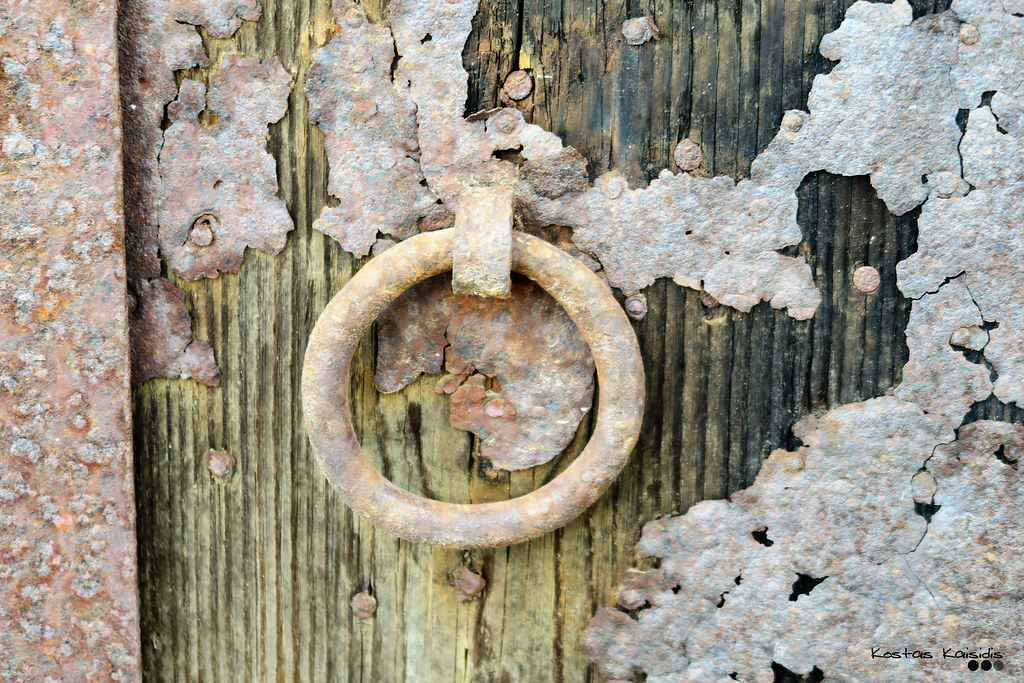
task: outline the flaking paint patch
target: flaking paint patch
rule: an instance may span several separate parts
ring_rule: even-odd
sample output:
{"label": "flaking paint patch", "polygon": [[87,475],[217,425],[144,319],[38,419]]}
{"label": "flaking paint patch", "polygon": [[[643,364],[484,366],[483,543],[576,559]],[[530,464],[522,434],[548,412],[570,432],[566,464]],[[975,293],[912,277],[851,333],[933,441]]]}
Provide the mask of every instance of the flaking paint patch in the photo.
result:
{"label": "flaking paint patch", "polygon": [[[285,115],[291,78],[276,58],[261,60],[226,56],[221,67],[211,75],[209,94],[203,84],[186,78],[182,83],[177,99],[166,108],[171,125],[166,129],[159,157],[159,223],[160,251],[174,272],[190,280],[216,276],[222,272],[238,272],[247,246],[276,255],[284,246],[287,232],[294,227],[283,200],[278,195],[275,159],[265,150],[268,126]],[[200,122],[200,112],[206,112],[214,119],[210,125]]]}
{"label": "flaking paint patch", "polygon": [[194,379],[207,386],[220,386],[220,376],[210,344],[192,338],[191,320],[185,305],[184,292],[171,281],[161,278],[139,282],[130,321],[132,332],[132,381],[135,386],[155,377]]}
{"label": "flaking paint patch", "polygon": [[[772,661],[800,674],[819,668],[831,680],[875,680],[881,671],[894,680],[963,681],[964,661],[910,659],[872,660],[871,649],[900,650],[905,646],[936,650],[941,643],[1016,653],[1024,644],[1015,591],[1023,571],[1016,554],[1024,541],[1015,513],[1024,494],[1024,480],[1013,465],[1024,443],[1021,426],[987,421],[964,426],[957,441],[947,421],[892,396],[836,408],[819,419],[809,418],[795,428],[805,445],[794,452],[776,451],[766,461],[754,485],[725,501],[704,501],[684,515],[647,523],[637,549],[640,555],[661,560],[658,569],[628,574],[623,585],[623,606],[641,609],[636,618],[617,610],[601,609],[583,637],[583,648],[608,677],[631,679],[642,670],[650,683],[724,680],[733,672],[740,681],[772,680]],[[936,481],[931,522],[916,513],[911,483],[924,467]],[[809,589],[796,586],[800,574],[818,582]]]}
{"label": "flaking paint patch", "polygon": [[125,0],[119,4],[118,28],[120,36],[119,64],[122,108],[124,120],[124,151],[128,270],[132,278],[152,278],[160,276],[158,250],[158,215],[162,195],[159,186],[158,158],[163,142],[162,123],[166,107],[178,94],[173,72],[199,66],[208,66],[208,59],[196,26],[202,26],[215,38],[229,37],[240,27],[243,20],[254,21],[261,16],[262,10],[256,0],[223,0],[212,2],[197,0]]}
{"label": "flaking paint patch", "polygon": [[[647,681],[774,680],[773,662],[801,675],[817,667],[830,680],[874,680],[880,673],[895,680],[964,681],[964,660],[887,659],[882,670],[870,651],[942,647],[943,642],[981,652],[990,647],[1013,656],[1024,646],[1016,589],[1024,575],[1020,559],[1024,541],[1016,516],[1024,496],[1018,466],[1024,443],[1022,426],[982,421],[959,426],[972,405],[993,393],[1009,402],[1021,397],[1022,300],[1020,191],[1022,158],[1016,136],[1022,132],[1018,92],[1023,24],[997,2],[953,2],[953,11],[912,22],[909,5],[899,1],[890,5],[855,3],[840,29],[822,40],[823,55],[842,59],[829,75],[814,79],[809,113],[787,112],[781,133],[754,165],[752,177],[768,182],[789,167],[794,181],[811,166],[845,174],[872,172],[872,182],[893,212],[902,213],[923,201],[918,252],[898,266],[898,286],[915,300],[906,336],[911,355],[894,396],[838,407],[819,419],[807,418],[793,429],[805,447],[772,453],[753,485],[726,500],[701,502],[682,516],[653,521],[645,527],[637,552],[660,560],[659,569],[626,573],[618,604],[639,614],[600,609],[584,636],[584,648],[607,676],[630,679],[642,673]],[[965,136],[952,129],[958,107],[978,107],[987,91],[993,105],[971,110]],[[836,166],[817,166],[810,145],[833,159]]]}
{"label": "flaking paint patch", "polygon": [[799,243],[802,234],[796,221],[797,197],[791,188],[749,180],[738,183],[727,177],[705,178],[665,171],[646,188],[630,189],[622,176],[615,171],[598,178],[591,190],[550,201],[535,198],[529,206],[528,220],[539,225],[557,224],[572,227],[574,244],[600,261],[611,284],[629,294],[637,293],[660,277],[670,277],[678,284],[699,290],[704,289],[721,302],[747,312],[760,300],[769,300],[774,308],[786,308],[795,319],[810,319],[821,300],[814,285],[809,266],[803,259],[784,256],[775,251]]}
{"label": "flaking paint patch", "polygon": [[1024,207],[1019,200],[1024,188],[1024,147],[1015,136],[1000,131],[996,120],[988,106],[970,111],[966,134],[960,147],[964,160],[964,177],[974,189],[964,196],[929,200],[922,209],[918,251],[898,266],[898,285],[906,295],[916,298],[939,287],[946,279],[960,274],[984,320],[997,323],[984,350],[985,359],[991,363],[997,374],[993,391],[1000,400],[1024,405],[1024,247],[1021,236],[1024,225]]}
{"label": "flaking paint patch", "polygon": [[[908,360],[903,369],[903,380],[894,392],[897,396],[916,403],[926,410],[944,415],[954,427],[958,425],[974,403],[985,399],[993,392],[989,369],[982,364],[970,362],[957,347],[955,336],[961,329],[979,328],[983,323],[982,316],[967,287],[965,276],[961,276],[942,286],[936,293],[927,294],[914,301],[907,327]],[[985,349],[986,337],[976,350]]]}
{"label": "flaking paint patch", "polygon": [[339,1],[333,5],[338,27],[331,41],[317,53],[308,71],[306,92],[309,102],[309,120],[320,127],[325,137],[325,150],[330,161],[328,191],[339,200],[337,205],[324,208],[313,227],[335,238],[346,250],[359,257],[367,254],[381,232],[396,238],[405,238],[417,233],[417,220],[437,208],[435,198],[423,184],[424,179],[418,164],[419,152],[416,136],[416,113],[407,82],[401,74],[392,74],[395,50],[391,32],[385,27],[372,25],[357,4]]}
{"label": "flaking paint patch", "polygon": [[[424,373],[437,374],[444,367],[449,374],[437,381],[437,392],[452,394],[450,425],[474,433],[481,438],[481,452],[497,469],[518,470],[544,463],[558,455],[571,441],[582,418],[590,410],[594,386],[594,361],[585,340],[566,314],[549,295],[525,278],[514,277],[511,297],[496,304],[485,298],[453,295],[449,277],[441,275],[402,295],[381,315],[376,384],[381,391],[398,391]],[[501,389],[488,389],[486,377],[497,379]]]}
{"label": "flaking paint patch", "polygon": [[[229,75],[213,74],[215,106],[225,105],[231,118],[216,131],[196,131],[179,120],[161,170],[160,163],[165,144],[164,116],[178,95],[174,72],[198,66],[210,66],[197,27],[215,38],[231,37],[244,21],[258,21],[263,10],[256,0],[206,1],[126,0],[118,6],[120,94],[123,113],[127,263],[130,288],[138,300],[160,288],[167,299],[169,281],[154,286],[151,281],[161,275],[160,252],[172,261],[172,268],[191,279],[237,268],[246,245],[279,252],[291,223],[278,198],[274,163],[264,152],[266,128],[251,124],[258,112],[283,111],[286,86],[280,65],[268,60],[261,67],[228,57]],[[143,346],[154,358],[140,363],[141,350],[134,349],[135,366],[155,371],[162,366],[171,377],[196,376],[209,384],[217,374],[209,350],[200,342],[185,345],[192,350],[182,357],[179,346],[181,327],[161,331],[147,330],[144,340],[132,329],[133,346]],[[244,72],[265,92],[248,92],[251,102],[238,100],[224,90],[224,81],[240,93],[248,85],[240,81]],[[207,212],[194,215],[184,231],[180,225],[190,217],[181,216],[198,205],[222,208],[223,215]],[[193,81],[185,80],[183,98],[195,102],[201,98]],[[247,170],[230,166],[232,154],[251,165]],[[229,137],[224,133],[229,127],[250,137]],[[183,310],[163,319],[169,323],[180,321]],[[196,153],[195,157],[182,153],[183,146]],[[160,218],[171,223],[161,231]],[[191,198],[187,206],[181,203],[183,195]]]}
{"label": "flaking paint patch", "polygon": [[825,57],[839,62],[829,73],[815,76],[808,99],[808,112],[788,112],[778,135],[752,165],[751,177],[770,183],[782,183],[795,190],[808,172],[819,170],[849,176],[870,174],[873,187],[892,213],[900,215],[921,204],[929,194],[927,176],[948,171],[960,176],[960,159],[956,149],[961,135],[956,119],[960,107],[950,75],[957,56],[959,23],[951,12],[914,19],[908,1],[897,0],[891,4],[857,2],[848,9],[841,27],[821,39],[820,52]]}

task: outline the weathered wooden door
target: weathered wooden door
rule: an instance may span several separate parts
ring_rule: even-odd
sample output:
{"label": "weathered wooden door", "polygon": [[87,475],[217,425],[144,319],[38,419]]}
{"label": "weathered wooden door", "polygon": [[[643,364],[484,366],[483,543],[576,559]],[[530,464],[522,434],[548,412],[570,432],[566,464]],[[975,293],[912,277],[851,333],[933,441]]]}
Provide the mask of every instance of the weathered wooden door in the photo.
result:
{"label": "weathered wooden door", "polygon": [[[179,86],[187,79],[210,85],[229,56],[278,59],[292,81],[283,118],[270,124],[268,140],[282,199],[295,226],[279,254],[248,249],[238,272],[192,281],[178,277],[197,339],[209,341],[221,374],[219,387],[175,379],[151,379],[137,388],[133,398],[143,670],[148,681],[589,681],[601,678],[580,648],[581,635],[597,609],[614,603],[644,523],[750,486],[770,451],[799,445],[790,428],[800,417],[884,394],[898,383],[908,354],[905,330],[912,303],[896,287],[896,265],[917,249],[917,209],[895,216],[877,195],[867,175],[843,177],[816,170],[798,186],[800,242],[781,253],[806,259],[822,301],[812,319],[799,320],[763,301],[746,313],[663,277],[644,289],[647,313],[634,324],[646,370],[647,401],[639,445],[610,490],[584,514],[554,533],[512,547],[467,551],[431,548],[377,530],[347,508],[319,469],[308,442],[300,397],[303,356],[312,327],[329,300],[363,263],[312,225],[325,209],[350,199],[329,194],[324,132],[308,118],[307,71],[336,30],[329,0],[262,0],[262,14],[223,38],[198,27],[210,66],[176,71]],[[751,163],[777,135],[785,110],[805,109],[813,77],[833,67],[817,50],[822,36],[841,25],[846,0],[704,0],[633,2],[482,0],[462,56],[469,75],[466,114],[509,105],[583,154],[591,179],[615,169],[637,188],[674,165],[673,152],[683,138],[699,142],[704,159],[693,175],[750,178]],[[449,397],[433,390],[437,377],[422,377],[400,392],[383,395],[374,386],[376,339],[368,332],[353,370],[354,421],[363,447],[393,482],[415,493],[455,503],[506,499],[534,489],[572,462],[594,427],[588,416],[570,446],[551,463],[511,473],[494,469],[480,456],[478,439],[449,425]],[[650,16],[661,35],[636,46],[623,38],[624,20]],[[502,93],[503,79],[517,69],[529,73],[534,91],[514,103]],[[462,566],[486,579],[486,587],[470,600],[459,601],[454,583]],[[211,448],[235,458],[231,477],[214,477],[202,456]],[[876,268],[882,278],[874,294],[854,286],[853,273],[860,264]],[[992,400],[974,407],[976,417],[1020,418],[1020,411]],[[349,601],[363,591],[377,599],[373,617],[357,618]],[[361,2],[371,21],[387,26],[392,12],[387,3]],[[143,46],[121,45],[122,61]],[[943,9],[916,2],[918,15]]]}

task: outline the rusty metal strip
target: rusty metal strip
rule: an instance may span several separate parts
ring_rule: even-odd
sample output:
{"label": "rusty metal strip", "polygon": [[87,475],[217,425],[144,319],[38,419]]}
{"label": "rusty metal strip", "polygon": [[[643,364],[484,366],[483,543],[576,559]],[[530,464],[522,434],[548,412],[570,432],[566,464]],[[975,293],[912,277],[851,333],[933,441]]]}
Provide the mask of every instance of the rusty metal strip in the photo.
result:
{"label": "rusty metal strip", "polygon": [[129,363],[121,182],[121,135],[117,76],[116,1],[11,0],[0,5],[0,110],[0,241],[3,251],[0,267],[0,679],[7,681],[134,681],[139,679],[139,637],[130,423]]}
{"label": "rusty metal strip", "polygon": [[485,186],[469,188],[463,191],[459,198],[456,213],[453,253],[452,287],[455,294],[492,297],[507,299],[510,295],[511,287],[510,266],[513,218],[513,192],[511,186]]}

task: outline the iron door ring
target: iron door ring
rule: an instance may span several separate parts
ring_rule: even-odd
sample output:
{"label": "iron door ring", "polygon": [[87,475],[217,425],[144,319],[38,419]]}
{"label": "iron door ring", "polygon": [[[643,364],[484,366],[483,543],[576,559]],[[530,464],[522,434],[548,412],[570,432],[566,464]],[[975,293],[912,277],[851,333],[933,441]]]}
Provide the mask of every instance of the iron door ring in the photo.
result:
{"label": "iron door ring", "polygon": [[534,280],[563,306],[590,346],[596,365],[600,396],[594,433],[581,454],[554,479],[532,492],[510,500],[479,504],[455,504],[427,499],[401,489],[383,477],[360,447],[352,424],[348,394],[351,361],[363,332],[399,294],[422,280],[451,269],[454,229],[419,234],[396,245],[367,262],[326,306],[310,335],[303,368],[302,395],[305,423],[314,453],[329,481],[350,507],[374,524],[406,539],[444,547],[467,548],[496,547],[525,541],[564,526],[588,507],[605,491],[623,467],[639,436],[644,404],[644,372],[637,340],[628,318],[605,283],[574,257],[538,238],[515,231],[512,243],[512,269]]}

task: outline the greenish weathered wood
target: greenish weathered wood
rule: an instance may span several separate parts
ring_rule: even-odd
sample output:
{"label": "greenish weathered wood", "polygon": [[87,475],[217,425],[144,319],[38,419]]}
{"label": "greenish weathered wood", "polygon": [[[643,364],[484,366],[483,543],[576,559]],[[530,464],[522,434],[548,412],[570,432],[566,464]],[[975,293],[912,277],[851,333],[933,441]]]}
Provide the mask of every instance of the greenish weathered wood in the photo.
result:
{"label": "greenish weathered wood", "polygon": [[[277,55],[297,80],[285,119],[271,127],[269,146],[278,162],[279,186],[297,226],[281,255],[249,252],[239,274],[183,285],[199,338],[211,340],[222,370],[222,386],[216,390],[181,381],[152,381],[136,392],[134,405],[144,669],[148,681],[597,681],[578,647],[583,629],[596,607],[611,604],[644,522],[747,486],[772,448],[793,446],[790,426],[803,415],[883,393],[895,384],[907,354],[903,334],[909,306],[895,288],[895,264],[915,248],[915,216],[890,216],[865,179],[811,174],[800,189],[801,253],[809,260],[825,301],[813,320],[799,323],[763,304],[748,314],[702,306],[696,293],[661,280],[647,290],[650,313],[636,326],[647,370],[648,405],[640,444],[619,479],[594,508],[561,531],[512,548],[467,552],[430,549],[376,531],[346,508],[318,471],[303,431],[298,381],[306,339],[320,311],[359,265],[311,224],[328,200],[322,134],[306,122],[303,72],[332,27],[327,0],[264,0],[264,16],[229,40],[207,40],[215,66],[222,54]],[[485,0],[463,59],[471,75],[470,109],[495,107],[506,72],[529,63],[537,85],[528,116],[586,154],[594,174],[617,167],[638,185],[668,165],[675,142],[689,136],[705,146],[705,173],[742,177],[777,129],[784,109],[804,107],[812,78],[828,66],[815,52],[819,37],[839,24],[845,5],[841,0],[711,0],[630,2]],[[484,468],[468,435],[448,427],[447,398],[434,393],[429,377],[394,395],[379,395],[372,385],[373,339],[369,332],[354,365],[355,424],[365,449],[391,480],[415,492],[451,501],[480,502],[520,495],[571,460],[589,435],[589,422],[558,462],[511,476]],[[664,37],[639,49],[623,44],[618,31],[623,19],[648,12]],[[479,599],[457,603],[449,574],[464,563],[482,572],[489,584]],[[202,466],[201,455],[209,447],[232,452],[239,464],[231,484],[217,484]],[[862,262],[874,265],[884,276],[881,292],[868,298],[851,288],[852,269]],[[380,605],[373,620],[354,619],[347,603],[360,590],[372,591]],[[388,7],[377,1],[365,4],[374,19],[387,19]]]}

